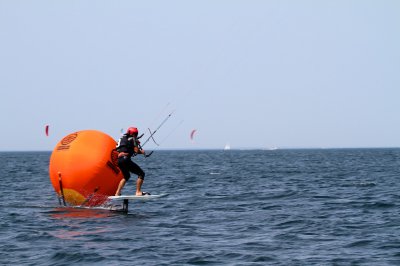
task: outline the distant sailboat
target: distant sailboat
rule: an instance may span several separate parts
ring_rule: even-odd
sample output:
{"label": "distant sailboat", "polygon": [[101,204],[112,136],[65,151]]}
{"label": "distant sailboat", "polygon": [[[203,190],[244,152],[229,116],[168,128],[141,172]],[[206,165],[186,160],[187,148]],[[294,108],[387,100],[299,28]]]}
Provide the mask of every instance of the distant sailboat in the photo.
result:
{"label": "distant sailboat", "polygon": [[227,143],[224,148],[224,150],[230,150],[231,149],[229,143]]}

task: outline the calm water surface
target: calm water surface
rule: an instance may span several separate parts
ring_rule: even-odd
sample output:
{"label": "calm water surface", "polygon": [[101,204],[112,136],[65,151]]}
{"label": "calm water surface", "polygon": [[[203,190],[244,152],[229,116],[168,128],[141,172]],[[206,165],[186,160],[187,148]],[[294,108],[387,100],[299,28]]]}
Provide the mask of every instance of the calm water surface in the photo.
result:
{"label": "calm water surface", "polygon": [[[128,215],[102,210],[61,208],[48,177],[48,167],[50,152],[0,152],[0,264],[5,265],[283,265],[400,265],[400,215],[399,211],[400,187],[400,149],[339,149],[332,150],[218,151],[157,151],[149,158],[134,158],[146,172],[144,190],[154,194],[169,193],[167,197],[155,200],[131,204]],[[131,195],[134,191],[133,177],[122,193]]]}

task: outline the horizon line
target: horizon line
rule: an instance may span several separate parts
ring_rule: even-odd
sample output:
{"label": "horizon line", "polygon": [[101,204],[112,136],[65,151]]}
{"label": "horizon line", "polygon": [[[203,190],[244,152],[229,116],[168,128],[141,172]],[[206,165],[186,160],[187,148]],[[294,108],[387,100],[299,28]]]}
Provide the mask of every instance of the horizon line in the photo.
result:
{"label": "horizon line", "polygon": [[[400,147],[396,146],[373,146],[369,147],[278,147],[268,148],[246,147],[242,147],[226,149],[222,148],[163,148],[149,149],[147,150],[162,151],[207,151],[205,150],[214,151],[232,151],[230,150],[239,151],[243,151],[258,150],[266,151],[289,150],[323,150],[346,149],[399,149]],[[0,150],[0,152],[53,152],[53,150],[39,150],[34,149],[30,150]]]}

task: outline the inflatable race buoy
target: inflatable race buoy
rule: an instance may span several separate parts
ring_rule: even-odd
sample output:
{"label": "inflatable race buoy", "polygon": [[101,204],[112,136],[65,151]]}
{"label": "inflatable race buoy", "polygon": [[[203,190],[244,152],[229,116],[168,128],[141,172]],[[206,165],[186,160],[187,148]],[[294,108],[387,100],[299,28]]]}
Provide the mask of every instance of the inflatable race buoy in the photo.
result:
{"label": "inflatable race buoy", "polygon": [[116,141],[106,134],[96,130],[83,130],[65,136],[55,147],[51,155],[49,166],[49,172],[50,180],[58,196],[70,205],[74,206],[78,205],[93,206],[99,205],[105,202],[108,196],[114,195],[119,183],[123,176],[117,165],[117,160],[118,154],[115,149],[116,145]]}

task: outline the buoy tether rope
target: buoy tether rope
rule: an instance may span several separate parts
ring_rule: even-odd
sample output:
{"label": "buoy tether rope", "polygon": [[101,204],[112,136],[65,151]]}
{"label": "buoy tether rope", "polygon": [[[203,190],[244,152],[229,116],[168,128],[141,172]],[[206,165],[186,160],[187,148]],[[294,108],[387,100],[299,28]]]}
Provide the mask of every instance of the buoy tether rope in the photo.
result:
{"label": "buoy tether rope", "polygon": [[66,204],[64,196],[63,188],[62,183],[61,172],[58,172],[59,180],[59,185],[61,194],[62,202],[63,200],[63,205],[66,206]]}

